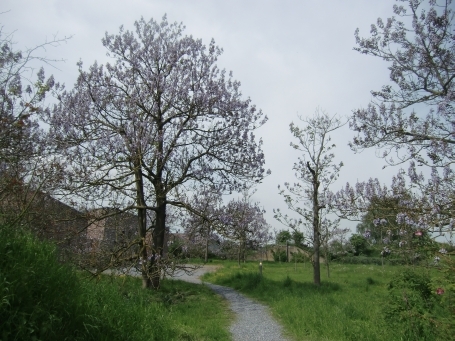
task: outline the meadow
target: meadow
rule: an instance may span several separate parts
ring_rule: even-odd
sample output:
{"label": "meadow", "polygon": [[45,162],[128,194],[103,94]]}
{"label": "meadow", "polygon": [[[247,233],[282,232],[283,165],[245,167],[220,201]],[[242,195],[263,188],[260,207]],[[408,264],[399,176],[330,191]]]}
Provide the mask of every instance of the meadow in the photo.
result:
{"label": "meadow", "polygon": [[[325,272],[325,267],[321,268],[322,284],[319,288],[312,284],[312,264],[265,262],[263,266],[263,276],[259,275],[258,262],[244,263],[240,267],[234,262],[221,262],[223,267],[215,273],[206,274],[203,279],[210,282],[235,288],[248,296],[269,306],[273,315],[281,322],[289,336],[296,340],[369,340],[373,341],[410,340],[450,340],[454,333],[447,314],[450,307],[446,296],[442,299],[434,293],[432,286],[437,286],[441,273],[435,269],[414,268],[409,269],[403,266],[394,266],[339,264],[333,263],[330,268],[330,279]],[[419,285],[430,294],[423,304],[432,304],[429,312],[419,306],[408,311],[401,309],[402,294],[406,292],[412,305],[414,301],[421,305],[420,293],[415,290]],[[402,274],[414,274],[406,288],[399,284]],[[398,296],[393,299],[394,290],[389,284],[395,279]],[[439,328],[442,332],[434,333]]]}
{"label": "meadow", "polygon": [[228,328],[232,317],[225,302],[207,287],[178,281],[164,280],[159,291],[141,289],[141,283],[139,278],[102,276],[94,278],[57,261],[56,248],[52,244],[40,242],[29,233],[18,229],[7,229],[0,226],[0,340],[97,340],[121,341],[128,340],[154,340],[158,341],[177,340],[231,340]]}
{"label": "meadow", "polygon": [[[229,326],[233,318],[226,303],[205,286],[164,279],[160,291],[142,290],[139,278],[103,276],[94,278],[58,262],[56,248],[52,244],[40,242],[29,233],[18,229],[7,229],[0,226],[0,334],[0,340],[161,340],[230,340]],[[323,340],[389,340],[452,340],[454,334],[454,309],[453,280],[447,282],[443,269],[384,265],[331,264],[330,279],[323,271],[321,287],[312,285],[312,264],[264,262],[262,277],[259,273],[258,262],[242,263],[240,267],[233,261],[214,261],[209,264],[221,266],[217,272],[206,274],[203,280],[232,287],[269,306],[273,315],[281,322],[291,339],[312,341]],[[437,295],[440,286],[446,290]]]}

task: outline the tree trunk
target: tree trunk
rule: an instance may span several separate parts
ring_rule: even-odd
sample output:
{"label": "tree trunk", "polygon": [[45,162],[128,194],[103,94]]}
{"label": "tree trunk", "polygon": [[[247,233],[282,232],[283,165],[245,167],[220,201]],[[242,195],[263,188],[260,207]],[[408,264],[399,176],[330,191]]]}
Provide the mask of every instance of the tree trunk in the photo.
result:
{"label": "tree trunk", "polygon": [[137,204],[140,207],[137,209],[138,215],[138,224],[140,241],[139,244],[139,255],[141,263],[141,267],[142,287],[147,289],[151,284],[147,269],[147,256],[146,233],[146,223],[147,225],[145,202],[143,188],[143,181],[140,166],[138,161],[135,165],[136,198]]}
{"label": "tree trunk", "polygon": [[[156,199],[156,222],[152,237],[152,255],[149,269],[150,271],[152,286],[155,290],[160,289],[161,267],[166,227],[166,196],[165,187],[163,181],[163,175],[164,165],[163,156],[164,146],[163,141],[161,138],[158,142],[157,147],[158,156],[156,160],[156,174],[153,183]],[[163,116],[161,112],[159,112],[158,133],[162,137],[164,134]]]}
{"label": "tree trunk", "polygon": [[325,260],[327,271],[327,275],[329,279],[330,277],[329,261],[328,257],[329,257],[327,249],[327,248],[326,246],[325,255]]}
{"label": "tree trunk", "polygon": [[328,243],[329,238],[328,231],[328,227],[326,224],[326,228],[325,235],[326,233],[325,244],[325,261],[327,269],[327,275],[329,279],[330,277],[329,260]]}
{"label": "tree trunk", "polygon": [[315,285],[320,286],[320,243],[319,220],[319,213],[318,192],[319,182],[314,174],[313,181],[313,241],[314,251],[313,268],[314,272],[313,277]]}
{"label": "tree trunk", "polygon": [[317,228],[314,228],[314,232],[316,235],[314,238],[314,244],[313,265],[313,278],[314,284],[319,286],[320,284],[320,250],[319,243],[318,238],[319,240],[318,232]]}
{"label": "tree trunk", "polygon": [[286,243],[286,261],[289,262],[290,262],[289,255],[289,244],[287,240]]}
{"label": "tree trunk", "polygon": [[205,263],[209,262],[208,261],[208,252],[209,236],[209,231],[210,233],[209,229],[206,236],[205,247]]}
{"label": "tree trunk", "polygon": [[243,251],[242,249],[243,255],[243,263],[246,263],[246,240],[244,240],[243,245]]}
{"label": "tree trunk", "polygon": [[157,206],[158,208],[156,212],[156,223],[155,228],[153,232],[153,236],[152,255],[150,265],[151,282],[153,289],[159,289],[160,285],[161,271],[161,263],[163,255],[166,220],[166,207],[165,198],[157,198]]}

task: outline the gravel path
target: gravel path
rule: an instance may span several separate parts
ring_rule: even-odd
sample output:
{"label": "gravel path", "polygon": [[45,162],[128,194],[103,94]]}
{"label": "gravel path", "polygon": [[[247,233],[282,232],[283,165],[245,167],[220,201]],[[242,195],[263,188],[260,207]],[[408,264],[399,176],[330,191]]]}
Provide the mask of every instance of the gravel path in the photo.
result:
{"label": "gravel path", "polygon": [[[231,288],[207,283],[203,283],[206,285],[229,302],[231,310],[236,314],[236,319],[230,328],[234,341],[284,341],[289,340],[283,336],[281,326],[271,317],[267,307],[261,304],[255,302]],[[202,283],[199,277],[208,272],[216,271],[216,266],[205,266],[195,271],[192,275],[177,273],[174,278],[193,283]]]}

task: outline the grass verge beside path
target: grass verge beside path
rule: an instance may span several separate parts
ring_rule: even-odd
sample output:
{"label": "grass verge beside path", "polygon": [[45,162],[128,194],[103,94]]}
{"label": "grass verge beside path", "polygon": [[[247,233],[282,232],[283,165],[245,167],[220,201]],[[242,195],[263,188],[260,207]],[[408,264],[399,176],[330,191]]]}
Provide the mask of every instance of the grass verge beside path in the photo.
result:
{"label": "grass verge beside path", "polygon": [[258,262],[242,264],[241,268],[234,262],[224,262],[224,267],[216,272],[204,275],[203,280],[213,283],[231,287],[269,306],[273,314],[282,324],[287,332],[297,340],[354,340],[385,341],[400,340],[399,334],[387,325],[384,321],[382,311],[387,295],[386,285],[400,268],[389,266],[335,264],[331,266],[331,276],[328,280],[322,272],[322,284],[319,289],[312,284],[312,265],[297,264],[296,269],[293,263],[264,263],[262,279],[258,273]]}
{"label": "grass verge beside path", "polygon": [[141,340],[156,341],[181,340],[215,340],[226,341],[232,339],[228,330],[232,317],[224,301],[205,286],[178,281],[164,280],[160,291],[142,290],[139,278],[103,276],[97,279],[91,279],[67,266],[57,262],[54,245],[40,242],[28,233],[17,229],[6,229],[0,225],[0,341],[15,340],[105,340],[110,341]]}

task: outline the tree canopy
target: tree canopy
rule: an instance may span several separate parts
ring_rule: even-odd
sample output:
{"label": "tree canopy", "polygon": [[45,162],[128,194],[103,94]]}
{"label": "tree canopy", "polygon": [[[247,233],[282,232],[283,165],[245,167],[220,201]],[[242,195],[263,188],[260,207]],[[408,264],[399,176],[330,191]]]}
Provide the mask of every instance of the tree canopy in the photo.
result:
{"label": "tree canopy", "polygon": [[[359,151],[365,148],[375,147],[381,149],[381,156],[390,164],[400,163],[407,160],[415,160],[420,164],[435,166],[446,166],[452,164],[455,159],[454,149],[455,141],[453,137],[455,133],[453,122],[455,93],[455,46],[454,13],[451,0],[428,2],[427,9],[423,0],[413,1],[402,0],[398,2],[406,2],[409,6],[394,5],[394,16],[384,20],[379,18],[376,24],[371,25],[371,37],[362,38],[358,29],[355,34],[357,46],[353,49],[364,54],[380,58],[389,63],[391,85],[384,85],[381,90],[372,91],[373,99],[367,108],[362,108],[354,111],[350,126],[357,134],[351,144],[352,150]],[[410,26],[405,21],[411,21]]]}
{"label": "tree canopy", "polygon": [[[102,65],[95,63],[85,71],[80,61],[78,79],[72,90],[61,93],[49,121],[54,140],[60,151],[65,173],[62,188],[95,205],[108,205],[127,210],[136,210],[139,218],[139,245],[144,265],[142,271],[145,286],[158,287],[166,219],[166,205],[192,210],[187,193],[199,186],[206,186],[214,191],[229,192],[242,189],[245,182],[261,180],[264,175],[264,155],[261,149],[262,142],[252,132],[266,122],[267,118],[247,99],[242,99],[239,82],[232,78],[232,73],[217,69],[216,62],[222,51],[212,40],[207,47],[199,40],[183,35],[183,24],[169,23],[165,16],[161,22],[141,19],[135,23],[135,33],[121,28],[118,35],[106,34],[102,42],[113,62]],[[152,235],[152,245],[143,245],[148,230]]]}

